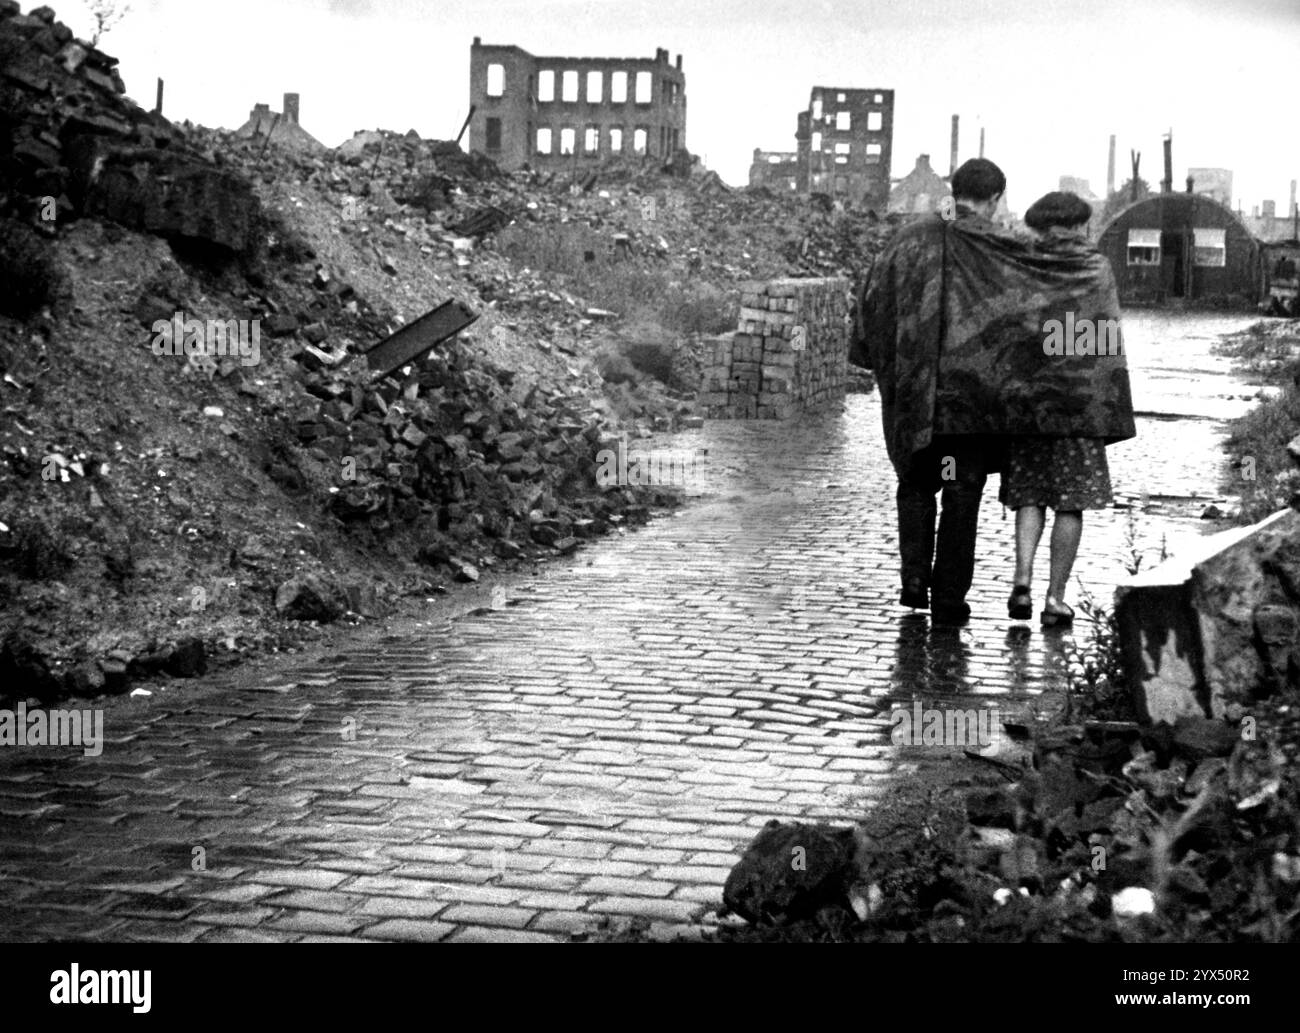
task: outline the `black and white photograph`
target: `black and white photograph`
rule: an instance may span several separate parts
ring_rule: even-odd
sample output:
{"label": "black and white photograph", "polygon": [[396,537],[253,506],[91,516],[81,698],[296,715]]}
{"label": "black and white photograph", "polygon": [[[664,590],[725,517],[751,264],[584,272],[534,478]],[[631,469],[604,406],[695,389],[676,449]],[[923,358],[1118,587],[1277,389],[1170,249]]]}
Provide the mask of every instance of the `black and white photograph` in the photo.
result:
{"label": "black and white photograph", "polygon": [[55,7],[0,0],[0,941],[37,966],[14,985],[52,1015],[65,1005],[183,1018],[166,965],[258,974],[277,963],[200,944],[333,944],[310,964],[350,966],[338,944],[392,943],[417,972],[430,944],[867,944],[872,965],[915,966],[913,945],[1010,943],[1006,964],[1046,965],[1081,943],[1095,974],[1078,1006],[1106,1016],[1169,1007],[1229,1014],[1267,999],[1254,945],[1300,942],[1300,5],[1293,0],[608,0],[61,0]]}

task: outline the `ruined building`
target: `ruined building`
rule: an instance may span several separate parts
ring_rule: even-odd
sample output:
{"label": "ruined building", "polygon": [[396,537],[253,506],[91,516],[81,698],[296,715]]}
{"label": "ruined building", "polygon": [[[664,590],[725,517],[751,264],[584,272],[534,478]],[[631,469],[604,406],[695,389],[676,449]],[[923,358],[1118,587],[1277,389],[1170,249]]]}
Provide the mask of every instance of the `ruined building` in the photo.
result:
{"label": "ruined building", "polygon": [[318,149],[324,146],[299,125],[299,112],[300,98],[298,93],[285,93],[283,99],[283,113],[271,112],[267,103],[257,103],[250,113],[248,121],[235,132],[236,136],[248,138],[263,138],[270,134],[271,142],[299,149]]}
{"label": "ruined building", "polygon": [[794,152],[784,152],[764,151],[755,147],[749,174],[748,186],[753,187],[764,187],[777,192],[790,192],[799,190],[799,167],[798,154]]}
{"label": "ruined building", "polygon": [[936,211],[943,198],[950,194],[949,180],[940,176],[931,166],[929,154],[920,154],[912,171],[894,184],[889,197],[888,211],[905,214],[923,214]]}
{"label": "ruined building", "polygon": [[893,90],[814,87],[811,92],[809,109],[798,114],[796,138],[800,190],[807,193],[821,193],[882,213],[887,212],[889,200],[894,96]]}
{"label": "ruined building", "polygon": [[563,167],[621,157],[666,160],[685,150],[686,96],[681,54],[671,64],[668,50],[659,48],[653,58],[605,58],[537,57],[514,45],[485,45],[475,36],[471,50],[470,73],[471,116],[468,149],[486,154],[507,170],[527,164],[540,169]]}

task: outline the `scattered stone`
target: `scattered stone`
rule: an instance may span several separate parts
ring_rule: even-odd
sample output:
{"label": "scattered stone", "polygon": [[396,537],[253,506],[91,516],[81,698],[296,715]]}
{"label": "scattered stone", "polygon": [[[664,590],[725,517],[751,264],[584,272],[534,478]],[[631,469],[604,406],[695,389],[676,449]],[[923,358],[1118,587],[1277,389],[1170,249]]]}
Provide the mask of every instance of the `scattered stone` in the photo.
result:
{"label": "scattered stone", "polygon": [[754,924],[781,924],[811,917],[823,908],[830,906],[848,907],[847,888],[855,877],[854,858],[854,839],[852,830],[837,830],[819,825],[788,823],[771,820],[758,834],[727,878],[723,892],[725,906]]}
{"label": "scattered stone", "polygon": [[341,597],[342,593],[322,576],[315,574],[300,574],[280,585],[275,594],[275,609],[285,618],[295,620],[314,620],[324,624],[337,620],[346,611],[346,601]]}

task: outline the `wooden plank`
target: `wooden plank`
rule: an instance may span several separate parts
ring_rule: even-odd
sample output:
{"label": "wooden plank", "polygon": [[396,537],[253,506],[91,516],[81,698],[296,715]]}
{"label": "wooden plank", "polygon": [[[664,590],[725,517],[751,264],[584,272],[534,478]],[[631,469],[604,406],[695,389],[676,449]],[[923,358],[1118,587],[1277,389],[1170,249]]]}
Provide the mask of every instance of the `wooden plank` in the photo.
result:
{"label": "wooden plank", "polygon": [[369,368],[380,378],[417,359],[437,345],[447,340],[478,319],[479,315],[455,299],[445,302],[397,331],[365,353]]}

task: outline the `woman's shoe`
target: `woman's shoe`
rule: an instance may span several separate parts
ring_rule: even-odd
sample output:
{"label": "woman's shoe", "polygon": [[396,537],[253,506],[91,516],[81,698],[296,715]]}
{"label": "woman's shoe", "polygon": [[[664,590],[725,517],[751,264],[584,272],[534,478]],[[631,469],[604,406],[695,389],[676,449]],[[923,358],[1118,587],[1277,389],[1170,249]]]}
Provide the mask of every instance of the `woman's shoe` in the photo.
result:
{"label": "woman's shoe", "polygon": [[1050,597],[1046,600],[1044,608],[1040,615],[1041,626],[1045,628],[1067,628],[1071,626],[1074,618],[1074,611],[1066,604],[1055,601]]}
{"label": "woman's shoe", "polygon": [[1011,619],[1018,620],[1028,620],[1032,618],[1032,594],[1030,588],[1026,585],[1015,585],[1008,601],[1008,614]]}

